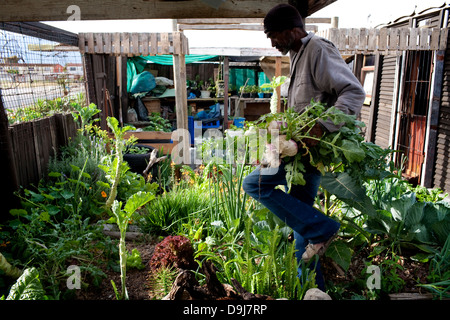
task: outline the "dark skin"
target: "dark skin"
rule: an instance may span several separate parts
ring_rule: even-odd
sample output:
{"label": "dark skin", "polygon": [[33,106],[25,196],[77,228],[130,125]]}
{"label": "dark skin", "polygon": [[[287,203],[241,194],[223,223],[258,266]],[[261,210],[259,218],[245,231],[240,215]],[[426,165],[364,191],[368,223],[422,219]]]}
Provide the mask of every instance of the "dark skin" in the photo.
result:
{"label": "dark skin", "polygon": [[[307,32],[302,28],[295,27],[297,28],[282,30],[284,31],[270,31],[266,33],[267,37],[271,40],[271,45],[279,51],[285,56],[290,50],[296,53],[301,49],[302,45],[301,39],[307,36]],[[319,137],[319,138],[323,136],[324,132],[321,125],[318,123],[316,123],[309,132],[311,136]],[[305,139],[304,142],[308,147],[312,147],[316,146],[319,142],[319,140],[311,139]]]}

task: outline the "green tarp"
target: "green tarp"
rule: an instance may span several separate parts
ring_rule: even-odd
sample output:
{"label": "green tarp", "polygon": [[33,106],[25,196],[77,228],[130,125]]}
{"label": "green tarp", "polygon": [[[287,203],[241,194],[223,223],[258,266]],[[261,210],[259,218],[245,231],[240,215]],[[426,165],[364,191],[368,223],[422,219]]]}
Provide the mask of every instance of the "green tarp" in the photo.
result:
{"label": "green tarp", "polygon": [[[143,71],[148,62],[166,65],[173,65],[173,55],[159,55],[157,56],[145,56],[131,57],[127,59],[127,91],[130,91],[132,81],[135,76]],[[230,89],[233,85],[238,90],[249,79],[247,83],[248,86],[257,84],[258,85],[265,83],[270,83],[270,81],[263,72],[257,72],[253,69],[245,68],[230,68],[229,73],[229,81]],[[195,62],[208,60],[217,57],[213,55],[186,55],[185,58],[186,64]]]}
{"label": "green tarp", "polygon": [[[173,55],[159,55],[157,56],[143,56],[131,57],[127,59],[127,91],[130,91],[132,81],[135,76],[143,71],[147,63],[155,63],[165,65],[173,65]],[[213,55],[186,55],[185,58],[186,64],[192,63],[194,62],[208,60],[217,57]]]}

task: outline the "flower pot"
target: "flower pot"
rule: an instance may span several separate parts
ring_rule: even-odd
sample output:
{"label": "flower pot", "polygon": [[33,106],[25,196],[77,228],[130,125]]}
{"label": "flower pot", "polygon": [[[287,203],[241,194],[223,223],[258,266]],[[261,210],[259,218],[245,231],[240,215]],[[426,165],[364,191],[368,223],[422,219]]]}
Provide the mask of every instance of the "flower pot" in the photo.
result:
{"label": "flower pot", "polygon": [[242,96],[244,98],[250,98],[250,93],[243,93]]}
{"label": "flower pot", "polygon": [[210,96],[210,91],[206,90],[201,90],[201,98],[209,98]]}
{"label": "flower pot", "polygon": [[258,98],[264,98],[264,93],[260,92],[259,94],[258,92]]}
{"label": "flower pot", "polygon": [[144,154],[134,154],[125,152],[123,156],[123,160],[127,162],[130,167],[130,171],[137,173],[142,174],[145,169],[146,169],[148,162],[150,158],[150,154],[154,149],[153,147],[146,145],[140,144],[136,144],[135,147],[145,148],[148,149],[148,152]]}
{"label": "flower pot", "polygon": [[264,93],[264,98],[271,98],[272,94],[273,93]]}
{"label": "flower pot", "polygon": [[258,93],[251,93],[250,96],[252,98],[258,98]]}

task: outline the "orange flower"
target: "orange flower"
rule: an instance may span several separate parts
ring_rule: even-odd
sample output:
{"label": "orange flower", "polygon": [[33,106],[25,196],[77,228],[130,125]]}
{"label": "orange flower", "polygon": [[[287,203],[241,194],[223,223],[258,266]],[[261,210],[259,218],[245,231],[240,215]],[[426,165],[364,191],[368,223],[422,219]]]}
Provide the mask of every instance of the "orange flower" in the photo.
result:
{"label": "orange flower", "polygon": [[102,197],[105,198],[107,197],[107,195],[105,191],[102,191],[101,194]]}

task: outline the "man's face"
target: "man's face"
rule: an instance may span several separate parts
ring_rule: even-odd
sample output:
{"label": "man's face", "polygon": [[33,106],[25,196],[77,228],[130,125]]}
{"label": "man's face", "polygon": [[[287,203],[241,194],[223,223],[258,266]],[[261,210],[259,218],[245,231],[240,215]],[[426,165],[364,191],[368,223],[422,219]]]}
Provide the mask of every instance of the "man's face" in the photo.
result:
{"label": "man's face", "polygon": [[285,30],[281,31],[273,31],[267,32],[267,38],[270,38],[272,47],[274,47],[284,55],[285,55],[293,48],[294,44],[294,37],[292,33],[292,30]]}

